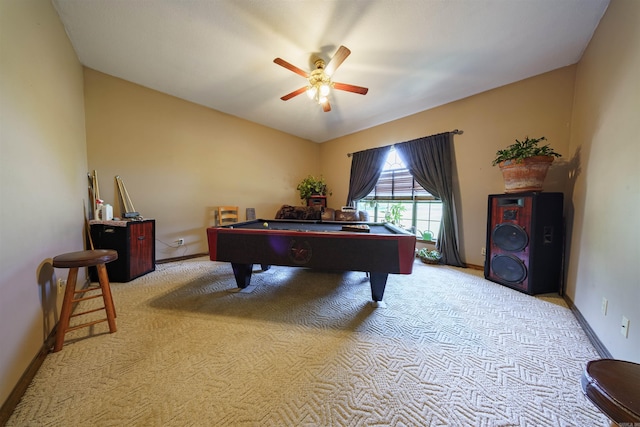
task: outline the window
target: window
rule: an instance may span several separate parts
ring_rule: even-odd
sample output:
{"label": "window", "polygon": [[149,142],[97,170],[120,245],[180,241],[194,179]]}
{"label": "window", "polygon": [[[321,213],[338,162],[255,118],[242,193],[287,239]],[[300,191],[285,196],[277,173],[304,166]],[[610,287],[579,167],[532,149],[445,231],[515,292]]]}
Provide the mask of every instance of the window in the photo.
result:
{"label": "window", "polygon": [[368,212],[371,219],[376,222],[388,221],[395,222],[402,227],[413,231],[421,238],[423,232],[430,231],[434,241],[437,237],[440,229],[440,222],[442,215],[442,203],[418,184],[402,162],[395,149],[391,147],[384,167],[380,177],[375,187],[371,193],[357,203],[357,208]]}

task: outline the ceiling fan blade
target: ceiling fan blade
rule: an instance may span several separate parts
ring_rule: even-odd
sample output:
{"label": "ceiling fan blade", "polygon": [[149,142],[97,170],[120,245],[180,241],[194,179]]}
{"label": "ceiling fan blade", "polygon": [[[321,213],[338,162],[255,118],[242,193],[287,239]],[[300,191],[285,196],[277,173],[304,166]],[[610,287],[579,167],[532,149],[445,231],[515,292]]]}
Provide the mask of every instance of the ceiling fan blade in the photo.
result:
{"label": "ceiling fan blade", "polygon": [[294,97],[303,93],[307,90],[307,86],[300,88],[288,94],[281,97],[280,99],[284,101],[286,101]]}
{"label": "ceiling fan blade", "polygon": [[324,112],[328,112],[331,111],[331,107],[329,101],[324,101],[326,102],[322,103],[323,110]]}
{"label": "ceiling fan blade", "polygon": [[368,88],[353,85],[335,82],[334,81],[333,86],[333,87],[338,90],[346,91],[355,93],[363,95],[366,95],[368,92]]}
{"label": "ceiling fan blade", "polygon": [[292,71],[297,74],[301,75],[303,77],[308,78],[309,74],[305,71],[299,68],[280,58],[275,58],[273,62],[279,65]]}
{"label": "ceiling fan blade", "polygon": [[350,55],[351,51],[344,46],[340,46],[336,53],[325,68],[325,73],[329,76],[331,76],[348,56]]}

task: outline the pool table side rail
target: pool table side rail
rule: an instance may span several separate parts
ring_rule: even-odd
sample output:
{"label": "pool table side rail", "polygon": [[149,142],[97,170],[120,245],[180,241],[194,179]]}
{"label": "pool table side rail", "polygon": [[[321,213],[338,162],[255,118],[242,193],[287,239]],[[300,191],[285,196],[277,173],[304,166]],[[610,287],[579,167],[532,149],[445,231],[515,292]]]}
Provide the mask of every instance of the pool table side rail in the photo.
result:
{"label": "pool table side rail", "polygon": [[[225,226],[208,228],[207,232],[210,260],[216,261],[293,266],[316,268],[334,268],[349,271],[384,271],[396,274],[411,274],[415,257],[416,236],[401,229],[391,229],[392,232],[384,234],[341,231],[314,231],[276,230]],[[306,264],[291,263],[283,257],[284,249],[278,254],[269,253],[264,240],[282,247],[293,241],[313,241],[314,251],[326,258],[322,260],[315,259]],[[348,249],[336,246],[333,241],[348,246]],[[231,248],[227,245],[231,242],[237,242],[237,245]],[[221,239],[226,245],[222,248],[218,247]],[[374,249],[381,248],[382,252]]]}

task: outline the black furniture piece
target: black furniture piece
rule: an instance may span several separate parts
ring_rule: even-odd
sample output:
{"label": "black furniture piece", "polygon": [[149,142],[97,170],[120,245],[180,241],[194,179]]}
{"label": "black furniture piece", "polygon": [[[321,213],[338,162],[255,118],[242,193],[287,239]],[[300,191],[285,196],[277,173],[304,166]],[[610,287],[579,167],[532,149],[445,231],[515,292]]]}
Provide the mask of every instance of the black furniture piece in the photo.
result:
{"label": "black furniture piece", "polygon": [[635,426],[640,425],[640,364],[626,361],[611,359],[601,359],[588,362],[582,375],[581,380],[582,389],[586,397],[607,416],[620,426]]}
{"label": "black furniture piece", "polygon": [[561,292],[563,257],[563,193],[530,192],[489,195],[488,202],[486,254],[484,273],[486,279],[532,295],[553,292]]}
{"label": "black furniture piece", "polygon": [[[127,282],[155,270],[155,219],[146,220],[116,221],[90,221],[92,243],[96,249],[115,249],[118,254],[118,259],[108,264],[106,268],[111,282]],[[90,274],[92,281],[97,281],[97,271],[91,267]]]}
{"label": "black furniture piece", "polygon": [[[300,206],[283,205],[276,213],[274,219],[303,220],[341,221],[352,221],[369,222],[369,216],[367,211],[348,210],[336,209],[326,207]],[[256,219],[255,218],[247,218],[247,220]]]}
{"label": "black furniture piece", "polygon": [[312,268],[341,271],[363,271],[369,273],[373,301],[382,301],[388,274],[411,274],[415,257],[416,236],[389,224],[284,220],[268,220],[260,219],[222,227],[212,227],[207,229],[207,233],[210,257],[211,261],[226,261],[232,264],[237,286],[243,289],[250,284],[253,264],[260,264],[265,269],[272,265]]}

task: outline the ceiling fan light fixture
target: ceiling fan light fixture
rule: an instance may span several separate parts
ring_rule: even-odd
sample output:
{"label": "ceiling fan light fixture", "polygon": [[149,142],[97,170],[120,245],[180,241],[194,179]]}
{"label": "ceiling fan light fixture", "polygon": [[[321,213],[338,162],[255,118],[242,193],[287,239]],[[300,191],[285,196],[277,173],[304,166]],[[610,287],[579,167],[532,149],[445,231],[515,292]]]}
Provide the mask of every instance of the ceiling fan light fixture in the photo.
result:
{"label": "ceiling fan light fixture", "polygon": [[329,93],[330,92],[330,88],[329,84],[325,83],[322,83],[319,88],[319,92],[322,97],[326,97]]}
{"label": "ceiling fan light fixture", "polygon": [[309,86],[306,91],[306,93],[309,99],[314,99],[316,95],[317,91],[317,88],[314,86]]}
{"label": "ceiling fan light fixture", "polygon": [[338,50],[329,63],[326,69],[324,60],[318,58],[315,62],[315,69],[308,73],[280,58],[275,58],[273,62],[307,79],[309,84],[300,88],[280,98],[284,101],[286,101],[306,91],[308,97],[322,106],[324,112],[332,111],[328,99],[332,88],[338,90],[350,92],[364,95],[368,92],[368,88],[342,83],[332,82],[331,77],[336,70],[340,65],[351,53],[349,49],[344,46],[340,46]]}
{"label": "ceiling fan light fixture", "polygon": [[309,98],[315,101],[320,104],[327,102],[327,97],[330,92],[330,82],[325,81],[321,80],[315,81],[310,81],[310,84],[307,88],[306,93]]}

